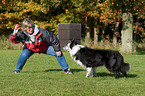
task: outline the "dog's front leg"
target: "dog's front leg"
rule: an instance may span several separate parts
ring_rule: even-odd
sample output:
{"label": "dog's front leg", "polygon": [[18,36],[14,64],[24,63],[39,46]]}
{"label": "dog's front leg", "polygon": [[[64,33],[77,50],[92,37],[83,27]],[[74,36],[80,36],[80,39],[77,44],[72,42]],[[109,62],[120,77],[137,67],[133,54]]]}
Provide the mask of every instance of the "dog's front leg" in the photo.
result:
{"label": "dog's front leg", "polygon": [[93,67],[92,70],[92,77],[94,77],[96,72],[96,67]]}
{"label": "dog's front leg", "polygon": [[86,68],[87,72],[86,77],[90,77],[89,76],[92,70],[92,67],[88,67]]}

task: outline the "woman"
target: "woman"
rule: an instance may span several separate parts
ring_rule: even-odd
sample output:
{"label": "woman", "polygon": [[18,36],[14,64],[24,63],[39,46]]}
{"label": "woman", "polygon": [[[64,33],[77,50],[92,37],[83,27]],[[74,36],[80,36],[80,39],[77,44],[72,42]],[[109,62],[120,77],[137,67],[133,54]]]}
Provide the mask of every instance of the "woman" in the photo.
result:
{"label": "woman", "polygon": [[14,31],[10,36],[10,41],[14,43],[14,44],[22,42],[24,46],[23,49],[22,53],[21,53],[17,62],[17,65],[15,71],[12,73],[19,73],[22,69],[25,64],[26,60],[35,53],[42,53],[50,55],[55,56],[57,60],[65,74],[72,74],[62,52],[61,52],[59,40],[57,38],[53,33],[49,32],[46,30],[40,28],[36,25],[28,18],[27,18],[23,20],[21,27],[21,30],[18,24],[17,23],[14,29]]}

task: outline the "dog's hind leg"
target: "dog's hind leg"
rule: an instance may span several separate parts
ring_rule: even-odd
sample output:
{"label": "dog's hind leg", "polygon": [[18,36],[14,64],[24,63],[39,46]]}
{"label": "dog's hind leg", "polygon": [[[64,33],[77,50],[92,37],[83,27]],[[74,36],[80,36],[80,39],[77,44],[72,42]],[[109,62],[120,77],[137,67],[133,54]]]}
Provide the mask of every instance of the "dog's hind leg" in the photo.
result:
{"label": "dog's hind leg", "polygon": [[93,67],[92,70],[92,77],[94,77],[96,72],[96,67]]}
{"label": "dog's hind leg", "polygon": [[86,68],[87,72],[86,77],[89,77],[92,70],[92,67],[88,67]]}
{"label": "dog's hind leg", "polygon": [[125,78],[127,77],[127,73],[125,72],[121,72]]}
{"label": "dog's hind leg", "polygon": [[118,79],[120,74],[119,72],[115,72],[115,79]]}

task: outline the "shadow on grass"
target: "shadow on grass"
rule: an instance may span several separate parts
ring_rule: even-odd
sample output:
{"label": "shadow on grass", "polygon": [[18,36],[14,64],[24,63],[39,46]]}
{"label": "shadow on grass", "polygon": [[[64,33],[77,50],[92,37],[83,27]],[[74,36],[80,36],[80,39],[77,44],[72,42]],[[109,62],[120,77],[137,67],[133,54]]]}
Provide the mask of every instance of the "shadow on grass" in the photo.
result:
{"label": "shadow on grass", "polygon": [[[108,73],[103,72],[99,73],[96,73],[94,77],[105,77],[110,76],[111,77],[115,77],[115,74],[111,73]],[[138,76],[135,74],[127,74],[127,77],[125,78],[134,78]],[[124,78],[124,77],[121,73],[119,77],[120,78]]]}
{"label": "shadow on grass", "polygon": [[[115,74],[111,73],[99,72],[97,73],[96,73],[94,77],[107,77],[107,76],[111,77],[115,77]],[[74,74],[77,72],[83,71],[87,72],[86,71],[85,69],[71,69],[71,70],[73,73]],[[46,70],[42,72],[58,71],[62,71],[62,69],[48,69]],[[43,71],[23,71],[23,73],[40,73]],[[127,78],[134,78],[138,76],[135,74],[127,74]],[[120,78],[124,78],[124,77],[121,73],[119,77]]]}
{"label": "shadow on grass", "polygon": [[45,72],[56,71],[62,71],[62,69],[48,69],[43,72]]}
{"label": "shadow on grass", "polygon": [[[49,70],[45,70],[44,72],[57,71],[62,71],[62,69],[47,69]],[[86,71],[85,69],[71,69],[72,72],[75,72]]]}
{"label": "shadow on grass", "polygon": [[[48,70],[40,71],[23,71],[20,73],[38,73],[45,72],[58,71],[59,72],[60,71],[64,71],[61,69],[46,69]],[[75,72],[86,71],[85,69],[71,69],[71,71],[75,73]]]}
{"label": "shadow on grass", "polygon": [[[97,73],[96,73],[94,77],[105,77],[109,76],[110,77],[114,77],[115,79],[115,74],[111,73],[99,72]],[[86,71],[85,69],[71,69],[71,70],[73,73],[74,74],[77,72],[83,71],[87,72]],[[125,78],[134,78],[138,76],[135,74],[127,74],[127,77]],[[45,70],[44,72],[57,71],[62,71],[62,69],[47,69],[49,70]],[[121,73],[119,77],[120,78],[124,78],[124,77]]]}

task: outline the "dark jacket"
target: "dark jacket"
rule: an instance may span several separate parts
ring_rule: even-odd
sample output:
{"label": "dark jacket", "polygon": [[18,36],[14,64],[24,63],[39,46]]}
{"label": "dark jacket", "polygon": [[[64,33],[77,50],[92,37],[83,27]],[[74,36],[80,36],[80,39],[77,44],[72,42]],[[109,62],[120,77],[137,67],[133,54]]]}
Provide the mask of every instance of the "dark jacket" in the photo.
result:
{"label": "dark jacket", "polygon": [[40,53],[45,52],[47,49],[49,44],[52,44],[53,47],[56,52],[59,51],[60,51],[60,45],[59,41],[55,35],[53,33],[49,32],[46,30],[39,28],[39,32],[36,36],[35,38],[35,42],[32,43],[29,37],[26,33],[22,32],[22,30],[19,30],[17,34],[15,35],[12,34],[14,33],[11,34],[9,39],[11,39],[9,40],[15,44],[21,42],[22,42],[24,46],[25,46],[32,51]]}

